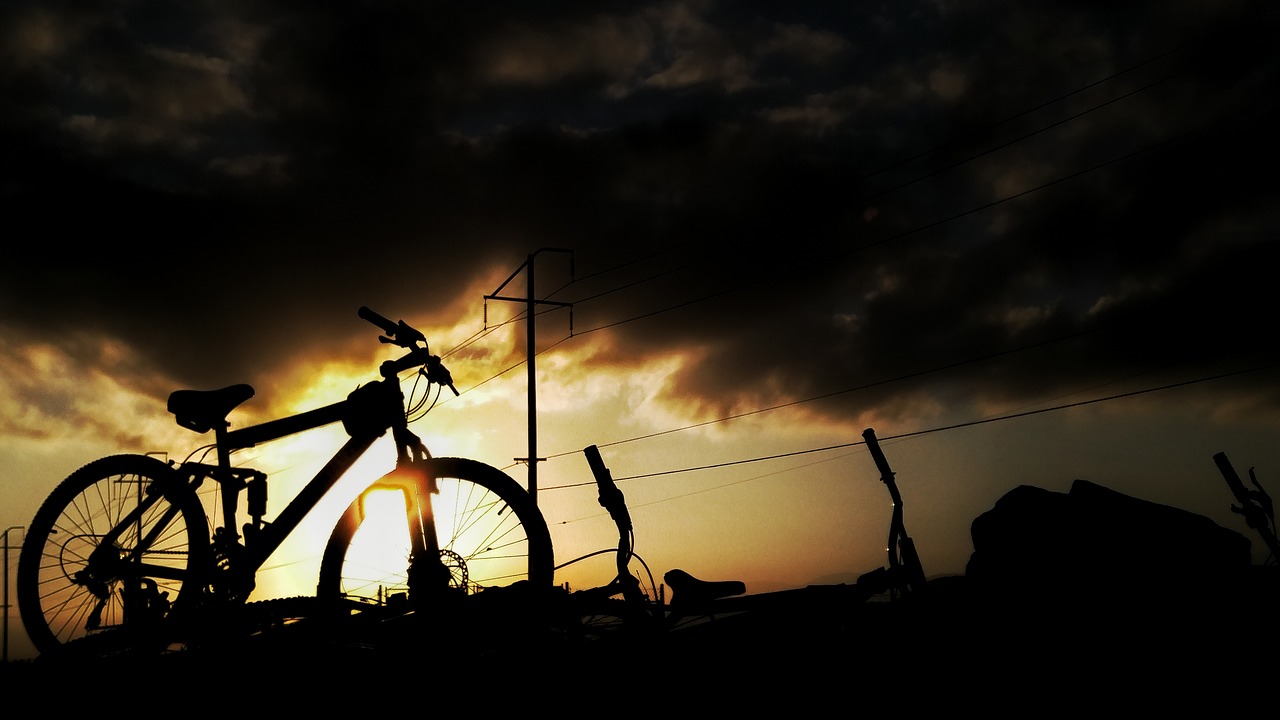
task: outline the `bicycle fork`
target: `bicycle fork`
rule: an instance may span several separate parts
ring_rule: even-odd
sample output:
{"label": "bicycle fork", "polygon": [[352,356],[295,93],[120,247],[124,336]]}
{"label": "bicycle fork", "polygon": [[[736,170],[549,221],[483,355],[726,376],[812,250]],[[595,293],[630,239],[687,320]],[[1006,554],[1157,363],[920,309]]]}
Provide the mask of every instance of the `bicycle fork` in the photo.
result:
{"label": "bicycle fork", "polygon": [[419,466],[413,466],[412,471],[413,476],[411,486],[406,488],[406,518],[410,530],[411,548],[408,575],[409,598],[412,605],[421,606],[428,600],[449,589],[453,576],[446,564],[437,533],[433,507],[433,498],[439,491],[435,477]]}
{"label": "bicycle fork", "polygon": [[460,557],[440,546],[433,509],[433,498],[439,491],[435,477],[422,464],[410,462],[400,464],[396,471],[368,488],[399,490],[403,497],[406,521],[410,539],[407,578],[410,605],[422,608],[446,592],[465,592],[465,570]]}

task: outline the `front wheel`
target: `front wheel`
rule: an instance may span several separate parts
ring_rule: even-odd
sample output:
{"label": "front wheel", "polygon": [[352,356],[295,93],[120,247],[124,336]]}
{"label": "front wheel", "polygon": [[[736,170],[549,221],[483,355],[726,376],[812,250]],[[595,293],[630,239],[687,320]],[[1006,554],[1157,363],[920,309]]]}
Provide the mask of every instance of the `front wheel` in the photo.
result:
{"label": "front wheel", "polygon": [[[469,596],[516,585],[549,590],[554,573],[552,544],[545,520],[528,493],[505,473],[489,465],[463,458],[431,458],[413,463],[410,471],[397,471],[374,483],[352,503],[333,531],[322,556],[317,591],[320,600],[384,606],[410,600],[411,561],[415,548],[435,546],[431,565],[444,575],[441,580],[456,596]],[[427,492],[429,479],[434,481],[434,493]]]}
{"label": "front wheel", "polygon": [[208,547],[207,521],[196,494],[182,485],[176,472],[159,459],[140,455],[116,455],[92,462],[63,479],[41,506],[28,529],[19,556],[17,580],[18,604],[24,626],[37,650],[44,655],[55,652],[74,642],[79,647],[125,650],[151,636],[171,614],[199,600]]}

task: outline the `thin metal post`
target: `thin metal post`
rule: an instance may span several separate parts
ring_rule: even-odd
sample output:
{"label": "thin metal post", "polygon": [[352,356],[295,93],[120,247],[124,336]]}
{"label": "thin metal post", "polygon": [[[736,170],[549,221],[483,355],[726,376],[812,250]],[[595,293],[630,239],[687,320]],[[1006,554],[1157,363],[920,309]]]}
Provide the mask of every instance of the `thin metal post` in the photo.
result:
{"label": "thin metal post", "polygon": [[527,283],[526,324],[527,322],[526,343],[528,426],[528,490],[535,507],[537,503],[538,471],[536,391],[536,377],[535,360],[536,356],[535,333],[536,304],[535,297],[535,269],[534,255],[530,254],[526,262]]}
{"label": "thin metal post", "polygon": [[[523,302],[526,307],[526,358],[528,378],[528,457],[524,458],[529,468],[528,492],[535,505],[537,504],[537,478],[538,462],[544,459],[537,456],[536,380],[536,329],[535,318],[537,305],[542,304],[572,308],[572,303],[535,299],[535,283],[534,262],[536,255],[544,251],[562,252],[572,254],[572,250],[553,248],[543,248],[528,255],[527,260],[508,277],[493,294],[483,296],[487,303],[488,299]],[[521,269],[525,270],[527,277],[527,291],[525,298],[504,297],[497,294],[513,279],[520,273]],[[570,319],[570,332],[572,335],[572,313]],[[570,273],[572,278],[573,271],[571,259]]]}
{"label": "thin metal post", "polygon": [[[3,531],[3,546],[4,556],[3,565],[4,569],[3,596],[4,615],[3,624],[3,662],[9,662],[9,618],[10,598],[9,589],[10,583],[9,552],[11,548],[9,544],[9,532],[13,530],[24,530],[23,526],[11,526]],[[21,546],[13,546],[15,550]]]}

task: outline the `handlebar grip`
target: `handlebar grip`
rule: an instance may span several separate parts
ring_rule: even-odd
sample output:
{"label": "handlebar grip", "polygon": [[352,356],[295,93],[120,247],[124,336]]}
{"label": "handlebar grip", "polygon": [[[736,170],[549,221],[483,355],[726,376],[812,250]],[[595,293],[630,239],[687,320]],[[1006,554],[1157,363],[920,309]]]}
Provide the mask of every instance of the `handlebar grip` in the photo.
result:
{"label": "handlebar grip", "polygon": [[363,319],[379,327],[388,335],[394,335],[397,331],[398,325],[374,311],[366,306],[361,306],[358,311],[358,316]]}
{"label": "handlebar grip", "polygon": [[1249,493],[1232,465],[1228,459],[1225,452],[1219,452],[1212,457],[1233,494],[1242,504],[1249,504]]}
{"label": "handlebar grip", "polygon": [[450,372],[443,364],[438,356],[429,356],[426,359],[427,378],[429,382],[433,382],[450,389],[456,397],[461,395],[456,388]]}
{"label": "handlebar grip", "polygon": [[612,479],[608,470],[596,445],[591,445],[583,450],[593,475],[598,483],[612,483]]}
{"label": "handlebar grip", "polygon": [[[632,528],[631,521],[623,493],[617,487],[610,472],[604,462],[596,445],[590,445],[583,450],[598,487],[599,493],[598,503],[606,509],[614,520],[623,536],[625,544],[625,535]],[[620,543],[620,552],[623,547]]]}
{"label": "handlebar grip", "polygon": [[889,465],[879,445],[873,429],[868,427],[863,434],[864,440],[881,475],[881,480],[887,483],[893,478],[894,474]]}

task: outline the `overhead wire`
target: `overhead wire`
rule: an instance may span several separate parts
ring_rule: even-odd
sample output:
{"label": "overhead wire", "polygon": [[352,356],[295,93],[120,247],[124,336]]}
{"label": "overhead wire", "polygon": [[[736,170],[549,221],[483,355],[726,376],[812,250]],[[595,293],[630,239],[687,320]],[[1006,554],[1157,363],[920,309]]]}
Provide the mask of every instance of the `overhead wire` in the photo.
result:
{"label": "overhead wire", "polygon": [[[1090,167],[948,217],[913,228],[876,242],[871,245],[883,243],[937,226],[1081,176],[1088,173],[1183,139],[1249,113],[1267,109],[1280,104],[1280,100],[1274,100],[1238,114],[1209,123],[1198,128],[1102,162]],[[611,445],[649,438],[765,412],[874,386],[944,370],[1080,336],[1093,331],[1086,331],[956,362],[902,376],[888,379],[867,385],[844,389],[816,397],[792,402],[651,434],[627,440],[614,441]],[[658,311],[574,333],[579,336],[653,316]],[[483,384],[523,365],[525,361],[520,361],[479,384]],[[541,354],[568,340],[567,336],[539,352]],[[574,454],[575,450],[546,456],[551,458]],[[673,309],[698,301],[692,300],[666,309]],[[733,291],[725,290],[721,294]]]}
{"label": "overhead wire", "polygon": [[[1012,121],[1066,100],[1087,90],[1115,80],[1160,60],[1186,51],[1197,46],[1207,46],[1230,34],[1220,27],[1217,32],[1199,40],[1187,42],[1031,107],[1025,109],[905,159],[862,176],[864,180],[915,160],[941,151],[1007,124]],[[1144,92],[1189,72],[1190,68],[1183,68],[1133,89],[989,148],[944,165],[888,188],[864,196],[861,203],[868,203],[937,175],[944,171],[962,166]],[[673,311],[745,289],[770,278],[776,278],[776,268],[768,274],[761,273],[756,279],[630,318],[587,330],[577,334],[584,334]],[[930,229],[965,216],[1017,198],[1044,187],[1040,186],[1010,197],[900,233],[839,253],[835,257],[843,256]],[[584,302],[667,275],[697,264],[689,264],[579,300]],[[1107,163],[1081,171],[1065,179],[1104,167]]]}
{"label": "overhead wire", "polygon": [[[1070,403],[931,428],[880,437],[879,441],[884,442],[1022,418],[1047,413],[1154,393],[1261,371],[1280,366],[1280,361],[1264,365],[1153,387]],[[612,478],[617,482],[714,469],[779,459],[866,445],[864,440],[764,456],[683,468]],[[547,490],[564,489],[594,483],[578,483],[541,488]]]}
{"label": "overhead wire", "polygon": [[[965,210],[832,254],[811,258],[814,262],[824,262],[909,237],[1091,173],[1203,132],[1252,112],[1272,107],[1276,102],[1270,102],[1203,125],[1046,182]],[[969,163],[1120,101],[1129,98],[1188,72],[1183,69],[1103,102],[1008,141],[867,197],[863,202],[868,202],[942,172]],[[737,292],[777,277],[777,268],[771,268],[770,272],[758,274],[755,278],[680,302],[610,323],[575,332],[576,335],[584,335],[667,313]],[[986,129],[996,127],[1016,118],[1074,95],[1086,88],[1106,82],[1160,58],[1181,52],[1192,44],[1187,44],[1077,89],[993,124]],[[690,263],[577,301],[586,302],[694,265]],[[917,155],[921,156],[936,152],[938,147]],[[517,364],[501,372],[507,372],[521,365]]]}
{"label": "overhead wire", "polygon": [[[844,255],[866,249],[921,232],[1039,191],[1185,139],[1251,113],[1273,107],[1279,101],[1271,101],[1215,120],[1124,154],[1012,194],[859,246],[838,254]],[[811,398],[745,412],[726,417],[608,443],[601,446],[615,445],[652,438],[680,431],[758,414],[886,383],[952,368],[1076,336],[1072,335],[1054,339],[1031,345],[960,361],[903,376],[853,388],[847,388]],[[881,195],[913,184],[944,170],[970,162],[1109,105],[1147,90],[1187,72],[1183,70],[1148,83],[1130,91],[999,145],[968,157],[925,175],[881,192]],[[1108,397],[983,420],[894,437],[901,437],[928,432],[936,432],[974,424],[1024,417],[1028,415],[1103,401],[1225,377],[1239,373],[1230,373],[1222,375]],[[579,336],[647,318],[741,290],[757,282],[757,280],[724,289],[643,314],[573,333]],[[1185,46],[1166,52],[1029,109],[1022,111],[990,127],[994,127],[1048,106],[1160,59],[1185,50]],[[586,302],[673,273],[688,266],[684,265],[575,301]],[[737,462],[757,462],[761,460],[833,449],[849,445],[839,445],[828,448],[820,448],[764,458],[749,459]],[[522,360],[474,386],[478,387],[523,365],[528,360]],[[600,275],[660,254],[655,253],[595,274]],[[935,148],[904,160],[900,165],[939,150]],[[571,338],[566,336],[537,354],[546,352]],[[551,458],[577,453],[573,451],[547,456]],[[553,292],[558,293],[570,286],[571,281]],[[668,472],[684,472],[705,468],[690,468]],[[884,168],[870,174],[874,175],[890,168]],[[623,479],[634,479],[650,475],[641,475]],[[548,489],[573,486],[553,486]],[[518,318],[503,323],[515,322]]]}

